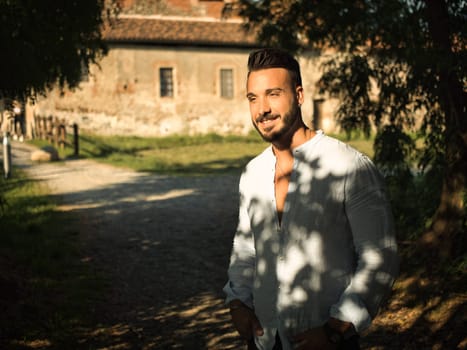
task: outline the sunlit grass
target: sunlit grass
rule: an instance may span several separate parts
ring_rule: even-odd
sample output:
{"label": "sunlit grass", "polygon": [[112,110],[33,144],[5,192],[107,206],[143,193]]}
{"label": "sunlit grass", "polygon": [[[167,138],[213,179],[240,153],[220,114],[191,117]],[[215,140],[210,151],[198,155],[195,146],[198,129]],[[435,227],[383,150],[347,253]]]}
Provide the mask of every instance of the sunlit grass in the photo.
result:
{"label": "sunlit grass", "polygon": [[[78,259],[76,242],[80,232],[69,228],[75,227],[72,217],[55,211],[55,205],[40,186],[16,175],[7,182],[0,180],[7,196],[8,207],[0,219],[0,305],[5,312],[0,319],[3,339],[11,340],[6,349],[38,348],[71,349],[76,345],[71,341],[79,338],[73,332],[86,320],[88,305],[101,296],[102,281],[91,273]],[[80,140],[80,157],[94,159],[137,170],[159,173],[197,175],[238,172],[248,160],[268,146],[255,135],[244,137],[223,137],[216,135],[193,137],[146,138],[128,137],[105,137],[83,134]],[[413,341],[413,334],[429,335],[426,330],[437,322],[454,334],[461,334],[463,329],[456,330],[446,319],[461,314],[465,297],[464,288],[466,260],[465,254],[442,270],[437,279],[419,278],[426,271],[426,263],[416,245],[409,244],[401,253],[403,262],[400,279],[394,284],[395,296],[383,315],[375,325],[382,330],[375,335],[380,339],[388,337],[387,327],[396,327],[400,333],[408,332],[406,338]],[[355,138],[348,141],[345,136],[336,135],[340,139],[371,157],[373,153],[373,139]],[[414,207],[403,212],[408,215],[422,201],[430,202],[429,197],[414,196]],[[73,158],[73,148],[67,148],[61,151],[61,158]],[[439,261],[427,261],[432,265],[439,266]],[[426,191],[434,191],[429,185]]]}
{"label": "sunlit grass", "polygon": [[[79,158],[89,158],[117,166],[129,168],[138,171],[177,175],[204,175],[226,173],[239,173],[247,163],[251,159],[265,149],[268,145],[254,131],[246,136],[223,136],[212,134],[189,137],[185,136],[174,136],[155,138],[147,138],[131,136],[102,136],[86,134],[81,135],[79,141]],[[336,136],[371,157],[373,154],[372,139],[359,138],[347,141],[344,136]],[[61,158],[72,158],[74,151],[72,147],[67,147],[60,151]],[[33,141],[39,146],[43,145],[44,141]]]}

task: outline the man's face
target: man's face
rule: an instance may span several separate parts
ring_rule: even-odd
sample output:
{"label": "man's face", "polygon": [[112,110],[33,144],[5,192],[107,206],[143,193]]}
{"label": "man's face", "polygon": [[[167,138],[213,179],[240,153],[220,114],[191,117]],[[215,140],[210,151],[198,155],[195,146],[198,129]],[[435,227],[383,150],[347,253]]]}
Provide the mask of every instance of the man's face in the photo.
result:
{"label": "man's face", "polygon": [[248,78],[247,85],[247,93],[252,121],[254,126],[265,141],[272,142],[279,141],[283,135],[290,131],[296,121],[300,116],[299,104],[303,103],[303,90],[301,86],[294,87],[292,83],[289,72],[283,68],[270,68],[251,72]]}

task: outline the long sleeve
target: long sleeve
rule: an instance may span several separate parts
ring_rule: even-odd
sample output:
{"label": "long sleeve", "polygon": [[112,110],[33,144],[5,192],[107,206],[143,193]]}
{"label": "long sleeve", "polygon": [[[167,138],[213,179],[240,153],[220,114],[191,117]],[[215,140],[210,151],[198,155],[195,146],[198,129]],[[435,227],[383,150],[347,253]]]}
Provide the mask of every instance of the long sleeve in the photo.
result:
{"label": "long sleeve", "polygon": [[383,300],[389,293],[398,272],[398,258],[393,219],[380,174],[369,159],[347,145],[319,133],[314,138],[294,150],[294,168],[290,181],[285,206],[280,226],[277,220],[274,192],[274,174],[275,156],[270,148],[249,163],[240,181],[240,197],[239,224],[235,235],[228,274],[229,280],[224,288],[227,303],[237,298],[254,309],[264,330],[264,336],[256,338],[256,343],[264,348],[272,348],[277,331],[280,335],[284,349],[293,349],[289,337],[323,324],[330,316],[353,323],[359,333],[368,327],[375,316]]}
{"label": "long sleeve", "polygon": [[226,303],[229,303],[231,300],[238,299],[253,309],[253,299],[252,295],[254,280],[256,255],[254,241],[247,210],[247,201],[245,197],[245,193],[243,189],[245,185],[245,178],[240,179],[240,198],[239,217],[237,229],[234,239],[228,272],[229,279],[223,290],[226,294]]}
{"label": "long sleeve", "polygon": [[392,213],[384,189],[383,182],[377,170],[367,157],[359,155],[356,162],[356,169],[352,169],[346,181],[346,190],[345,209],[352,233],[354,246],[357,256],[356,269],[350,283],[341,296],[339,302],[331,306],[331,316],[346,321],[352,322],[358,331],[367,328],[377,313],[383,299],[387,296],[398,273],[399,265]]}

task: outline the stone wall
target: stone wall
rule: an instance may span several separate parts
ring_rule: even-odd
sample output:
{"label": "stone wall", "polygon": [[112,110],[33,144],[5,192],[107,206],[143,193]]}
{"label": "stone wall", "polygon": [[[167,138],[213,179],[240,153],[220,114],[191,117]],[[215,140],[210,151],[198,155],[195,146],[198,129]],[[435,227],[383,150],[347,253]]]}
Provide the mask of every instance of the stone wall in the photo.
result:
{"label": "stone wall", "polygon": [[[148,136],[161,136],[173,134],[195,135],[213,132],[221,134],[247,134],[251,129],[251,125],[245,88],[247,71],[246,66],[249,49],[180,47],[169,47],[134,45],[113,45],[100,63],[100,67],[91,67],[88,79],[82,82],[79,89],[62,94],[54,90],[45,98],[39,100],[32,108],[34,114],[45,116],[52,115],[59,118],[65,118],[69,124],[78,123],[81,130],[102,134],[114,134]],[[313,108],[317,105],[315,100],[321,98],[317,94],[315,84],[320,75],[319,70],[319,57],[310,53],[300,58],[306,101],[302,107],[304,118],[308,124],[312,125]],[[159,67],[172,67],[174,75],[174,97],[160,97]],[[232,99],[222,98],[220,94],[220,68],[233,69],[234,95]],[[333,103],[326,101],[320,105],[320,121],[318,125],[327,131],[334,131]]]}

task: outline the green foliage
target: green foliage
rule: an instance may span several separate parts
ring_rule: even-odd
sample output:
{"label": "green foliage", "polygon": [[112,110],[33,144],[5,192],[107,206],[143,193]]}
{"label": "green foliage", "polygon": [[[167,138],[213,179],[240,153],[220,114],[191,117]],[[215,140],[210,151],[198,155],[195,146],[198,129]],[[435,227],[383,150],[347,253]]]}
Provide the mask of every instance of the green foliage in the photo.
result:
{"label": "green foliage", "polygon": [[375,138],[374,144],[375,156],[375,162],[384,173],[393,172],[409,172],[414,163],[413,155],[415,151],[415,141],[398,126],[393,124],[389,124],[383,126],[379,131]]}
{"label": "green foliage", "polygon": [[[328,91],[330,96],[340,98],[341,102],[336,114],[338,121],[345,132],[350,135],[352,131],[358,130],[362,130],[365,135],[369,136],[371,132],[371,120],[369,116],[375,115],[375,105],[370,96],[371,84],[370,80],[373,76],[372,70],[368,62],[363,56],[355,55],[340,55],[334,59],[329,61],[324,64],[325,72],[320,81],[320,92]],[[352,95],[341,92],[343,91],[353,91]]]}
{"label": "green foliage", "polygon": [[[413,169],[436,171],[442,177],[431,190],[438,195],[441,183],[450,193],[445,196],[435,196],[437,201],[450,196],[459,197],[460,192],[465,191],[467,162],[467,49],[466,1],[460,0],[407,1],[399,0],[367,0],[363,1],[341,0],[316,1],[302,0],[281,1],[277,0],[236,0],[236,7],[240,15],[246,19],[248,28],[256,28],[261,45],[278,46],[295,53],[310,49],[325,52],[322,77],[318,83],[320,93],[339,99],[340,104],[336,114],[340,123],[349,136],[355,130],[360,130],[368,136],[375,128],[377,133],[375,140],[375,159],[387,175],[397,179],[412,182],[411,186],[416,189],[418,180],[412,179]],[[458,214],[461,208],[454,208],[452,203],[444,203],[444,207],[457,230],[462,219]],[[416,148],[411,135],[416,135],[418,139]],[[332,48],[334,53],[329,53],[328,48]]]}
{"label": "green foliage", "polygon": [[[320,83],[321,90],[341,99],[338,115],[344,130],[359,129],[369,133],[372,122],[377,127],[384,123],[402,125],[406,128],[414,127],[415,114],[422,116],[427,112],[424,125],[419,131],[426,135],[428,152],[443,152],[446,139],[432,138],[430,134],[445,130],[447,126],[442,116],[455,107],[447,105],[446,91],[451,90],[450,98],[462,100],[467,81],[466,68],[466,33],[465,16],[466,2],[460,0],[447,3],[441,0],[428,3],[424,1],[352,1],[348,0],[312,1],[299,0],[289,1],[265,0],[261,1],[239,0],[237,4],[240,15],[247,19],[247,26],[257,28],[259,41],[266,45],[280,46],[294,52],[310,48],[321,50],[324,46],[337,49],[337,54],[328,56],[329,60],[323,65],[324,73]],[[465,121],[457,119],[461,128],[458,132],[465,131]],[[376,89],[379,98],[372,97]],[[461,113],[460,108],[452,113]],[[446,71],[450,78],[445,79]]]}
{"label": "green foliage", "polygon": [[442,178],[440,173],[432,170],[425,173],[417,173],[405,168],[397,168],[394,172],[386,174],[386,184],[396,224],[396,231],[399,240],[412,240],[417,239],[426,227],[431,223],[430,219],[433,215],[439,202],[441,183]]}
{"label": "green foliage", "polygon": [[1,336],[0,341],[0,349],[23,349],[30,340],[40,339],[58,349],[68,349],[75,348],[77,338],[81,335],[71,334],[90,321],[91,305],[103,297],[104,286],[102,278],[98,276],[86,265],[80,261],[79,246],[79,224],[70,213],[58,212],[52,199],[47,196],[47,189],[27,179],[21,171],[15,169],[14,176],[8,180],[0,179],[0,187],[5,199],[4,207],[0,217],[1,224],[0,235],[0,307],[2,314],[0,321]]}
{"label": "green foliage", "polygon": [[81,79],[83,67],[87,68],[91,63],[96,63],[106,52],[106,48],[102,39],[101,29],[104,24],[106,16],[112,16],[116,1],[94,0],[68,1],[46,0],[41,1],[27,0],[22,1],[14,0],[0,0],[0,52],[2,52],[2,63],[0,67],[0,98],[5,97],[22,99],[44,93],[57,82],[61,88],[68,86],[72,88],[77,86]]}

